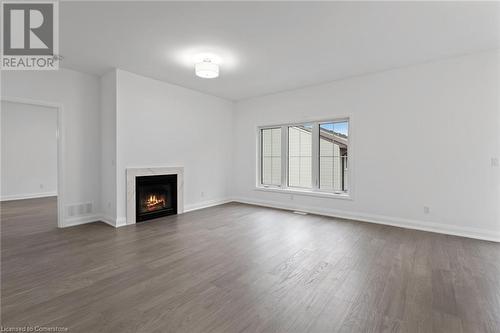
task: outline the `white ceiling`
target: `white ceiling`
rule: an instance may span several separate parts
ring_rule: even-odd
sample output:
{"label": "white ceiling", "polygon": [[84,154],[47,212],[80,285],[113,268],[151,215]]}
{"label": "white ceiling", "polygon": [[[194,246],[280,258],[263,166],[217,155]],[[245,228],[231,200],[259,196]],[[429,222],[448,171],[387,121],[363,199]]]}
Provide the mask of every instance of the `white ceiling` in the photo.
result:
{"label": "white ceiling", "polygon": [[[60,53],[64,56],[63,67],[101,75],[114,66],[119,68],[232,100],[237,100],[301,87],[365,73],[379,71],[441,58],[500,47],[500,3],[456,2],[242,2],[183,2],[61,2],[60,7]],[[209,80],[195,77],[190,57],[199,52],[217,52],[223,59],[220,78]]]}

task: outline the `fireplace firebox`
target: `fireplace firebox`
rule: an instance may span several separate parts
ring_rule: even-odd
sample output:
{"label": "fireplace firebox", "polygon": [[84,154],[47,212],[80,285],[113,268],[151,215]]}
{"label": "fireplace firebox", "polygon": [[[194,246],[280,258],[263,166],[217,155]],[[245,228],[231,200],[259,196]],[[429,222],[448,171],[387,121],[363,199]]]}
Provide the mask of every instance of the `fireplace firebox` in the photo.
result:
{"label": "fireplace firebox", "polygon": [[169,215],[177,214],[177,175],[156,175],[152,176],[142,176],[136,177],[136,221],[140,222]]}

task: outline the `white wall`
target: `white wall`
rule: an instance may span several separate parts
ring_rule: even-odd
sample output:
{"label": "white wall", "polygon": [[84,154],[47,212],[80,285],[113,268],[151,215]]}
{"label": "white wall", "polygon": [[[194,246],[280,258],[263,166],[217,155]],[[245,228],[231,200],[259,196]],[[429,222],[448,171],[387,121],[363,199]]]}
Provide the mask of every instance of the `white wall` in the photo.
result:
{"label": "white wall", "polygon": [[[500,240],[500,179],[498,167],[492,167],[492,159],[500,155],[499,75],[500,65],[499,52],[488,52],[348,79],[331,83],[233,103],[228,101],[120,70],[110,72],[101,79],[70,70],[49,71],[1,72],[2,96],[17,97],[60,103],[64,108],[64,188],[67,206],[92,201],[95,215],[72,218],[69,223],[91,221],[102,215],[119,224],[125,220],[125,168],[130,167],[157,166],[185,166],[185,209],[190,209],[232,198],[244,201],[405,226]],[[353,201],[295,195],[292,201],[290,195],[256,191],[256,126],[341,117],[350,116],[350,138],[353,173],[352,185]],[[430,206],[430,214],[424,214],[423,206]]]}
{"label": "white wall", "polygon": [[26,104],[1,101],[1,200],[9,200],[57,195],[57,109]]}
{"label": "white wall", "polygon": [[117,70],[117,206],[118,224],[125,222],[126,208],[126,168],[133,167],[166,166],[184,166],[184,199],[185,211],[227,199],[227,195],[231,172],[231,152],[233,103],[229,101],[163,82],[151,79],[124,71]]}
{"label": "white wall", "polygon": [[[64,69],[56,71],[2,71],[1,75],[2,91],[2,96],[25,98],[58,103],[63,106],[64,138],[64,161],[64,182],[65,209],[72,205],[91,202],[93,206],[92,212],[82,211],[83,216],[76,215],[66,218],[65,225],[95,220],[94,213],[100,213],[100,146],[100,82],[98,77]],[[75,212],[79,212],[78,208]]]}
{"label": "white wall", "polygon": [[[488,52],[338,81],[327,84],[256,98],[237,103],[234,118],[233,196],[238,200],[386,223],[500,240],[500,184],[499,167],[492,167],[492,158],[499,156],[500,118],[499,114],[500,62],[499,52]],[[353,173],[352,185],[353,201],[297,195],[292,198],[289,194],[256,191],[256,126],[342,117],[351,117],[350,138]],[[430,214],[424,214],[424,206],[430,207]]]}
{"label": "white wall", "polygon": [[116,88],[116,70],[112,70],[101,77],[101,169],[101,197],[102,219],[114,226],[117,216],[116,210],[117,190],[116,153],[117,155],[116,136],[116,97],[117,93]]}

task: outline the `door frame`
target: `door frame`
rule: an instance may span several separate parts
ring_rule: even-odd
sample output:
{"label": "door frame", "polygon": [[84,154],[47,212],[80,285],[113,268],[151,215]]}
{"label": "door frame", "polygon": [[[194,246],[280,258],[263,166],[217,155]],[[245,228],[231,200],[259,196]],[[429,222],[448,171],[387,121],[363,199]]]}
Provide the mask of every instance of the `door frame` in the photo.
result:
{"label": "door frame", "polygon": [[65,227],[64,212],[64,160],[65,153],[64,152],[64,129],[63,104],[58,103],[19,97],[1,96],[0,100],[7,102],[24,104],[54,108],[57,110],[57,183],[57,226],[61,228]]}

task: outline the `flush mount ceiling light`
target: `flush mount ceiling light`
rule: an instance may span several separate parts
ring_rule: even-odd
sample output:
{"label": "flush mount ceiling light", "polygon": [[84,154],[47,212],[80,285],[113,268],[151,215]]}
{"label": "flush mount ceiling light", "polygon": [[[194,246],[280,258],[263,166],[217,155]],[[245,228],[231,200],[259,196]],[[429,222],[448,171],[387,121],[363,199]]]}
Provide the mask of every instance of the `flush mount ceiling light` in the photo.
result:
{"label": "flush mount ceiling light", "polygon": [[219,75],[219,68],[220,58],[212,54],[201,54],[195,57],[194,56],[195,66],[195,73],[198,77],[203,78],[217,78]]}
{"label": "flush mount ceiling light", "polygon": [[219,68],[218,64],[216,64],[207,59],[195,64],[195,73],[198,77],[205,78],[217,78],[219,75]]}

